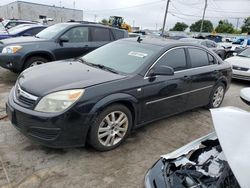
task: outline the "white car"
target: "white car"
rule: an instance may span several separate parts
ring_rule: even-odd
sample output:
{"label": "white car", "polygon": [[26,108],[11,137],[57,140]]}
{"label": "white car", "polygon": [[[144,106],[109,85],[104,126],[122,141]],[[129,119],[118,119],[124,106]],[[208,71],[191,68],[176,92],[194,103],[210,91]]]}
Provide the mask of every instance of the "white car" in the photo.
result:
{"label": "white car", "polygon": [[[161,157],[146,174],[144,181],[146,188],[229,188],[250,188],[250,182],[249,173],[250,165],[249,161],[250,155],[250,129],[249,125],[250,117],[250,113],[235,107],[224,107],[211,110],[212,118],[216,133],[211,133],[208,135],[194,141],[170,153],[161,156]],[[241,90],[240,96],[243,101],[250,105],[250,88],[245,88]]]}
{"label": "white car", "polygon": [[250,80],[250,48],[248,48],[246,49],[237,55],[229,58],[224,61],[226,61],[230,63],[232,65],[233,75],[232,77],[236,79],[249,80]]}

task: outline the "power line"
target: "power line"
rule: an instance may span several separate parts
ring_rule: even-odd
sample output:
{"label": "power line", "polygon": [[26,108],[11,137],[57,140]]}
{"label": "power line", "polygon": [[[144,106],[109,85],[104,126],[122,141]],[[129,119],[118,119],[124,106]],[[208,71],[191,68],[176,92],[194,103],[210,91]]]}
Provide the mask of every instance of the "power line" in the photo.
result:
{"label": "power line", "polygon": [[[207,8],[207,11],[212,12],[227,13],[232,13],[245,14],[249,14],[249,11],[245,12],[241,11],[225,10],[221,10],[219,7],[220,10],[215,9],[211,9]],[[178,1],[176,1],[177,3],[181,5],[188,6],[190,9],[190,5],[189,5],[186,3],[181,3]],[[202,10],[202,8],[194,7],[192,6],[191,8],[193,9]],[[249,0],[247,1],[250,2]]]}

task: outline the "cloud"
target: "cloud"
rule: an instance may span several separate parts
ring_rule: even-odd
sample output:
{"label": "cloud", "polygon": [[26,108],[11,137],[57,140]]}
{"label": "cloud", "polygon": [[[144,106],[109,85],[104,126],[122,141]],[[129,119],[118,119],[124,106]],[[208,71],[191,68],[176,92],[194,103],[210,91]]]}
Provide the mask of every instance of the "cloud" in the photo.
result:
{"label": "cloud", "polygon": [[[129,23],[131,25],[140,26],[144,28],[156,29],[156,25],[158,29],[162,27],[163,18],[166,4],[166,0],[136,0],[138,1],[130,0],[115,0],[75,0],[75,9],[82,9],[84,13],[84,20],[93,21],[95,20],[100,21],[104,18],[109,18],[109,16],[116,15],[124,17],[125,22]],[[227,19],[231,22],[236,26],[237,22],[237,18],[240,18],[240,24],[242,24],[243,18],[250,16],[249,8],[250,6],[250,0],[208,0],[208,7],[206,13],[206,18],[212,21],[216,26],[220,19]],[[189,25],[198,20],[201,19],[205,0],[170,0],[169,13],[167,19],[167,29],[171,28],[177,21],[186,23]],[[32,2],[60,6],[60,0],[26,0]],[[61,0],[61,5],[65,7],[72,8],[74,7],[74,1]],[[0,5],[1,5],[14,1],[12,0],[1,0]]]}

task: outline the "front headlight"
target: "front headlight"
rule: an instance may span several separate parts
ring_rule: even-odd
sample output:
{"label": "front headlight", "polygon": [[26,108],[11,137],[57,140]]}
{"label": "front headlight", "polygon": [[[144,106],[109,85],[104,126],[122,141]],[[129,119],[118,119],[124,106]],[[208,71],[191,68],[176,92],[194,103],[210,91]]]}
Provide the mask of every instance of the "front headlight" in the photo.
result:
{"label": "front headlight", "polygon": [[16,45],[14,46],[7,46],[3,48],[2,53],[9,54],[13,54],[17,52],[22,49],[22,46]]}
{"label": "front headlight", "polygon": [[71,90],[61,91],[49,94],[42,98],[37,105],[35,109],[36,111],[43,112],[49,112],[53,113],[60,112],[68,108],[74,103],[83,95],[85,90],[83,89],[73,89],[75,90]]}

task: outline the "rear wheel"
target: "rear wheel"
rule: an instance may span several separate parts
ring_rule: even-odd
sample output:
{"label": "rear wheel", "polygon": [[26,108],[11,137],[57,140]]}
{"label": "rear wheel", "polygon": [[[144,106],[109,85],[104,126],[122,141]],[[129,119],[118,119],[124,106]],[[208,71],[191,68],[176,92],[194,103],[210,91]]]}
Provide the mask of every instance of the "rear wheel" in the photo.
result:
{"label": "rear wheel", "polygon": [[45,58],[37,56],[35,56],[30,58],[25,62],[24,69],[28,69],[27,68],[35,66],[46,63],[47,62],[49,61]]}
{"label": "rear wheel", "polygon": [[132,118],[131,113],[128,108],[122,105],[116,104],[118,105],[114,105],[110,106],[100,113],[95,122],[92,126],[89,134],[89,141],[92,146],[96,149],[100,151],[107,151],[115,148],[121,144],[125,139],[130,131],[132,123]]}
{"label": "rear wheel", "polygon": [[225,86],[224,84],[220,82],[220,83],[217,84],[214,88],[210,96],[210,100],[208,105],[206,106],[209,108],[216,108],[220,107],[220,106],[223,101],[225,93]]}

